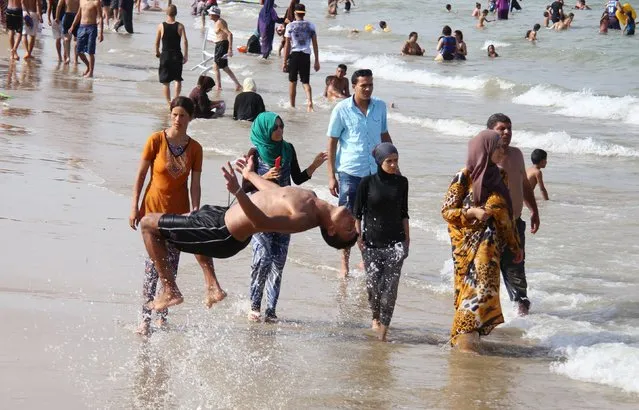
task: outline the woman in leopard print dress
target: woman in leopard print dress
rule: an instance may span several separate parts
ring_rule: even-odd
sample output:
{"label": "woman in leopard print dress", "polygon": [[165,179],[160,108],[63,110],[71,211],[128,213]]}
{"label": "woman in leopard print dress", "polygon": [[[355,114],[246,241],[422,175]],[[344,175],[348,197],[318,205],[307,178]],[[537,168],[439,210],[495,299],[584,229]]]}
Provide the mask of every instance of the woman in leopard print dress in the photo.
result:
{"label": "woman in leopard print dress", "polygon": [[442,209],[442,215],[448,224],[448,230],[451,240],[454,265],[454,301],[455,313],[451,333],[451,344],[458,347],[463,351],[476,351],[479,337],[487,335],[499,324],[504,323],[499,298],[500,274],[500,254],[507,245],[521,261],[522,255],[515,226],[512,222],[512,208],[505,171],[498,169],[497,164],[505,154],[498,133],[485,129],[469,142],[466,167],[456,174],[446,194]]}

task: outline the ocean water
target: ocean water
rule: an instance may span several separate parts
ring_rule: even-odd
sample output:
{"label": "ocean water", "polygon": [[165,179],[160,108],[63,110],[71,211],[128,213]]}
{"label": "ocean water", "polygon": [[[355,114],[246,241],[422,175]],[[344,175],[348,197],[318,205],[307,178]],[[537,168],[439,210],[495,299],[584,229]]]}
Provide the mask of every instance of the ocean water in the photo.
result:
{"label": "ocean water", "polygon": [[[474,2],[453,2],[453,14],[434,1],[358,1],[352,12],[326,17],[324,1],[307,1],[307,19],[317,24],[321,70],[311,76],[316,112],[310,114],[288,106],[287,81],[276,55],[265,61],[255,56],[235,55],[229,64],[240,79],[253,76],[269,110],[279,112],[286,124],[285,138],[295,145],[302,167],[327,145],[326,130],[332,105],[321,97],[325,78],[340,63],[374,70],[375,95],[389,103],[389,130],[400,152],[400,167],[410,181],[411,255],[406,262],[388,344],[376,343],[367,331],[369,320],[361,270],[345,282],[337,278],[338,254],[324,246],[316,230],[293,237],[277,314],[284,320],[279,325],[249,324],[246,319],[251,252],[246,250],[232,260],[215,261],[220,280],[230,297],[207,312],[200,305],[201,275],[193,257],[183,256],[179,280],[187,301],[171,311],[169,330],[142,341],[132,333],[138,321],[143,249],[140,237],[127,227],[131,185],[145,138],[167,124],[152,42],[163,13],[136,14],[134,37],[107,32],[98,49],[95,80],[84,80],[71,68],[56,65],[51,35],[46,27],[34,63],[0,61],[0,85],[11,97],[0,109],[0,185],[8,198],[0,202],[0,226],[11,238],[1,259],[0,309],[9,329],[0,357],[3,408],[30,408],[47,403],[63,403],[72,408],[388,408],[635,408],[639,391],[639,331],[637,215],[639,211],[639,87],[634,79],[637,41],[614,32],[598,35],[599,10],[578,11],[571,30],[556,32],[541,28],[536,45],[524,40],[525,31],[542,21],[544,2],[532,0],[521,3],[524,9],[479,31],[471,14]],[[438,209],[451,177],[464,165],[467,140],[484,127],[489,114],[502,111],[513,119],[513,145],[521,147],[528,164],[531,150],[542,147],[549,155],[544,175],[551,201],[540,201],[541,227],[536,235],[527,234],[527,275],[532,308],[529,317],[517,317],[504,291],[501,296],[506,322],[486,338],[487,354],[479,357],[460,355],[446,347],[452,315],[452,267],[448,237]],[[226,204],[228,199],[218,167],[249,150],[249,125],[226,119],[193,121],[189,132],[204,146],[203,203]],[[464,32],[469,60],[447,64],[433,63],[437,38],[444,23]],[[221,3],[222,12],[235,36],[235,45],[243,45],[254,28],[259,8],[252,3]],[[190,40],[190,61],[185,67],[183,91],[186,95],[196,83],[197,72],[186,70],[198,62],[203,34],[199,18],[191,18],[183,1],[177,3]],[[417,31],[427,57],[402,57],[397,54],[410,31]],[[324,167],[305,185],[330,201]],[[232,83],[223,73],[220,98],[233,105]],[[363,32],[363,26],[387,20],[391,33]],[[487,45],[495,45],[500,58],[486,58]],[[304,107],[303,93],[298,89],[298,107]]]}

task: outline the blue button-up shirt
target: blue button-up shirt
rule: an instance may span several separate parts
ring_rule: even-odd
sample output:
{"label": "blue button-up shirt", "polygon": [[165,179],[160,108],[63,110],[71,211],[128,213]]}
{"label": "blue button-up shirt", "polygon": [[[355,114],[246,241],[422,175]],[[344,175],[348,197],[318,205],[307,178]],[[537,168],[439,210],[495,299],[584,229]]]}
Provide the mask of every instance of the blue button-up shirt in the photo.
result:
{"label": "blue button-up shirt", "polygon": [[336,155],[336,168],[338,172],[343,172],[353,176],[362,177],[377,173],[377,165],[372,155],[372,151],[381,141],[381,134],[387,132],[387,111],[385,102],[377,98],[372,97],[369,104],[366,117],[354,103],[354,96],[337,103],[332,112],[327,133],[329,137],[338,139],[339,143]]}

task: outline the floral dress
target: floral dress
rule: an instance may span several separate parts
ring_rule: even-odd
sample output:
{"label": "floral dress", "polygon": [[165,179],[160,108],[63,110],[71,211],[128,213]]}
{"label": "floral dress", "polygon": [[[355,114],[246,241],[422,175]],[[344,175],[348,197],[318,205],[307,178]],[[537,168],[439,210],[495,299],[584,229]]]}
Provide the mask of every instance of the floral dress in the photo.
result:
{"label": "floral dress", "polygon": [[[473,206],[472,182],[468,171],[464,169],[455,175],[446,194],[442,207],[442,215],[448,224],[448,230],[451,240],[454,268],[454,303],[455,311],[451,334],[451,344],[455,344],[457,335],[476,332],[483,336],[489,334],[493,328],[502,323],[503,319],[499,296],[500,278],[500,256],[506,246],[516,254],[520,248],[516,227],[512,221],[506,200],[496,192],[490,193],[483,207],[491,212],[491,216],[487,221],[469,220],[462,214],[462,210]],[[507,186],[507,174],[502,170],[502,177]]]}

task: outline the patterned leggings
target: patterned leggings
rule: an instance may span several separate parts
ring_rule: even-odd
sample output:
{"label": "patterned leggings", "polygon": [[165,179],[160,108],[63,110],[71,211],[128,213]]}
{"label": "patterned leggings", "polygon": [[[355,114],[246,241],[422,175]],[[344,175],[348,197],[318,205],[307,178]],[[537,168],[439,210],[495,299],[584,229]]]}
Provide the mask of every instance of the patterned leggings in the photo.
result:
{"label": "patterned leggings", "polygon": [[[156,294],[157,285],[159,276],[154,264],[151,259],[147,257],[145,260],[145,276],[143,286],[143,291],[144,303],[142,309],[143,319],[146,323],[151,321],[152,310],[146,308],[146,304],[152,301]],[[167,243],[168,256],[167,256],[169,267],[173,274],[174,279],[177,275],[180,253],[181,252],[171,244]],[[168,308],[157,312],[159,317],[162,319],[166,319],[168,312]]]}
{"label": "patterned leggings", "polygon": [[363,254],[366,273],[366,283],[369,305],[372,312],[372,319],[379,320],[382,325],[389,326],[393,315],[401,272],[403,262],[406,256],[404,249],[401,243],[395,245],[387,248],[365,248]]}
{"label": "patterned leggings", "polygon": [[6,13],[8,2],[8,0],[0,0],[0,28],[5,29],[6,29]]}
{"label": "patterned leggings", "polygon": [[286,261],[290,239],[290,234],[272,233],[259,233],[253,235],[252,239],[253,257],[252,270],[251,275],[252,279],[250,289],[251,309],[255,311],[260,311],[262,298],[265,285],[266,285],[267,301],[267,307],[265,313],[266,317],[274,317],[279,294],[283,269]]}

